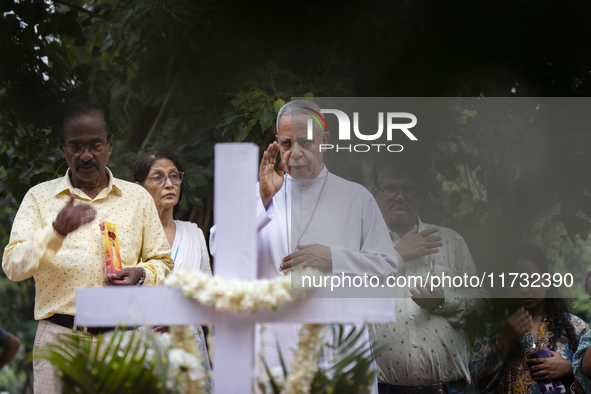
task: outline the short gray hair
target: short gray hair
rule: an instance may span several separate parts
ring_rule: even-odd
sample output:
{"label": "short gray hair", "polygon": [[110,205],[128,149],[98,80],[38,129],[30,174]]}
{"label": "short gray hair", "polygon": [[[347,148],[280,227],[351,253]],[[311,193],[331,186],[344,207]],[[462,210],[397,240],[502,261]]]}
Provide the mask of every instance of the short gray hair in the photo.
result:
{"label": "short gray hair", "polygon": [[[303,111],[306,111],[306,107],[314,110],[321,114],[321,108],[314,102],[310,100],[294,100],[288,102],[282,106],[278,114],[276,124],[276,131],[278,134],[279,127],[279,123],[281,118],[287,116],[291,116],[292,112],[299,113],[303,113]],[[320,134],[324,133],[323,132],[319,125],[315,122],[313,122],[313,128]]]}

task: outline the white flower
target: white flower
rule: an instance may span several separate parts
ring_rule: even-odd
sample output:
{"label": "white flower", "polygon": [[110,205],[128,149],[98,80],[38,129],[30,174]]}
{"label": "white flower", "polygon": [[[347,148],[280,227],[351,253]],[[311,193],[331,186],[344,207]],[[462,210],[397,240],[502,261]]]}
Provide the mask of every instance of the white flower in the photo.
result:
{"label": "white flower", "polygon": [[271,378],[272,376],[273,380],[278,384],[282,384],[284,382],[285,378],[284,372],[282,367],[275,367],[270,370]]}
{"label": "white flower", "polygon": [[149,347],[146,351],[146,360],[148,363],[152,363],[154,360],[155,353],[154,349],[150,348]]}
{"label": "white flower", "polygon": [[171,345],[171,335],[168,333],[162,333],[160,336],[160,342],[162,345],[164,349],[169,349]]}
{"label": "white flower", "polygon": [[[253,281],[225,280],[218,277],[211,277],[199,271],[181,271],[177,270],[170,274],[164,282],[167,286],[179,288],[188,297],[195,299],[203,305],[211,307],[223,312],[253,312],[259,309],[274,310],[281,304],[291,301],[291,276],[286,276],[270,280],[264,279]],[[304,273],[312,275],[317,271],[306,269]]]}
{"label": "white flower", "polygon": [[201,367],[200,363],[198,359],[195,355],[189,353],[182,349],[175,348],[170,350],[168,354],[169,360],[169,366],[171,370],[176,371],[180,369],[187,371],[191,380],[195,381],[201,378]]}

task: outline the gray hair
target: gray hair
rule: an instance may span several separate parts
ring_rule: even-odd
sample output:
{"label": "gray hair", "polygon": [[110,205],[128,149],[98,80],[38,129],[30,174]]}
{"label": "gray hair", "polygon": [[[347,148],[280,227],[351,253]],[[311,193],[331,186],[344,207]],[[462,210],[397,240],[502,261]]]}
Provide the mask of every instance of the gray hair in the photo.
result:
{"label": "gray hair", "polygon": [[[291,116],[292,112],[296,114],[300,114],[304,111],[306,111],[306,107],[313,109],[319,113],[321,113],[321,108],[314,102],[310,100],[294,100],[288,102],[282,106],[278,114],[276,124],[276,129],[278,134],[280,120],[282,117]],[[319,125],[315,122],[313,122],[313,127],[319,134],[323,135],[323,132]]]}

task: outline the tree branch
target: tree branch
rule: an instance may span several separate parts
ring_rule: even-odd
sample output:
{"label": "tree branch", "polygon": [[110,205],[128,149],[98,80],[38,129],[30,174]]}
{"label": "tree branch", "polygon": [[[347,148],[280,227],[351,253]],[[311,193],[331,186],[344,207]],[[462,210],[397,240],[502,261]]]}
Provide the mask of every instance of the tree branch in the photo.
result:
{"label": "tree branch", "polygon": [[86,9],[80,6],[66,2],[67,1],[57,0],[53,0],[53,3],[62,5],[90,15],[91,17],[95,17],[100,19],[107,20],[107,18],[100,14]]}
{"label": "tree branch", "polygon": [[140,149],[144,150],[147,144],[154,132],[161,122],[167,109],[168,109],[172,95],[180,75],[180,71],[178,71],[172,82],[169,90],[165,97],[158,114],[143,142]]}

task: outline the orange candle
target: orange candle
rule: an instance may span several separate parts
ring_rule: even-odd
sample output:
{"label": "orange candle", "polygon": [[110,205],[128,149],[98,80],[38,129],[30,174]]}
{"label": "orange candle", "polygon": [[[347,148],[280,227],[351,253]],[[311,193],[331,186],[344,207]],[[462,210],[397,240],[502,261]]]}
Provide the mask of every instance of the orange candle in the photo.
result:
{"label": "orange candle", "polygon": [[105,221],[98,224],[103,234],[103,239],[107,274],[111,274],[118,272],[122,270],[122,266],[119,249],[119,244],[117,236],[116,227],[114,224]]}

